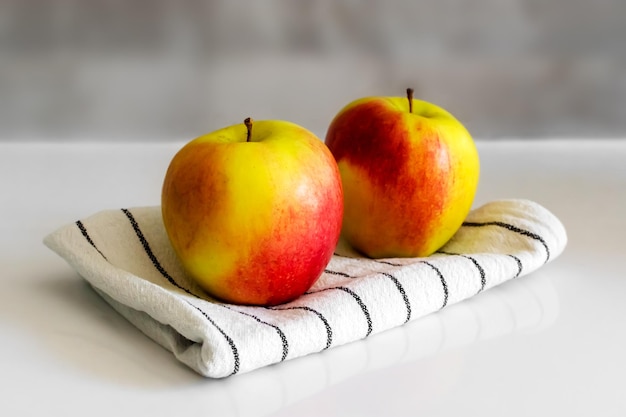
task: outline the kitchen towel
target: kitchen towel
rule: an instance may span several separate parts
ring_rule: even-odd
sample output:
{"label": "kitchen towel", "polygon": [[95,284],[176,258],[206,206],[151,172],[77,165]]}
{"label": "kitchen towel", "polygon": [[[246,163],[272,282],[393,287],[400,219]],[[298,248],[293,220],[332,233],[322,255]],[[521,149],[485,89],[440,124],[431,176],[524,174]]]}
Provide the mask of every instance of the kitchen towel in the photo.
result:
{"label": "kitchen towel", "polygon": [[173,353],[176,358],[205,377],[222,378],[345,344],[403,324],[478,294],[501,283],[530,273],[558,256],[565,248],[567,241],[566,231],[560,220],[540,204],[527,200],[501,200],[488,203],[472,211],[454,237],[438,252],[426,258],[403,258],[371,259],[360,256],[341,242],[321,277],[306,294],[292,302],[272,307],[254,307],[229,304],[213,299],[186,276],[169,243],[162,221],[160,207],[145,207],[103,211],[61,228],[45,237],[44,243],[63,258],[117,311],[147,335]]}

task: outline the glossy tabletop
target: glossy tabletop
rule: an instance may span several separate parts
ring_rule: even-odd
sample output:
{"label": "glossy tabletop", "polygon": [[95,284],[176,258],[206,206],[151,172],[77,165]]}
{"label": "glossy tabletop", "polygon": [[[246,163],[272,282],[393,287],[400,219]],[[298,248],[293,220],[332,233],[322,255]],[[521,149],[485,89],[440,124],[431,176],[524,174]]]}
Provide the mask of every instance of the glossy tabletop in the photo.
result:
{"label": "glossy tabletop", "polygon": [[560,218],[568,231],[569,243],[562,255],[531,275],[514,280],[443,310],[368,339],[226,379],[206,380],[176,361],[174,356],[142,334],[105,303],[63,260],[42,245],[42,237],[58,227],[104,209],[159,204],[161,182],[170,159],[182,143],[124,144],[17,143],[0,144],[0,325],[0,415],[110,416],[114,415],[299,416],[621,416],[626,415],[626,282],[624,257],[626,229],[626,141],[622,140],[477,141],[483,169],[475,205],[502,198],[527,198],[542,204]]}

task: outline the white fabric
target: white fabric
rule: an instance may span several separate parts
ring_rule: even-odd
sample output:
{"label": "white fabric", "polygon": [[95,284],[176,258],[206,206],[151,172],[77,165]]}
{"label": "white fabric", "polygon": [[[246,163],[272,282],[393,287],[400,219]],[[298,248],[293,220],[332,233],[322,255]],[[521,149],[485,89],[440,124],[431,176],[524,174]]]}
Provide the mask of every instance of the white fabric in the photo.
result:
{"label": "white fabric", "polygon": [[558,256],[564,249],[567,239],[564,227],[555,216],[539,204],[525,200],[502,200],[489,203],[472,211],[459,231],[439,252],[427,258],[389,259],[374,260],[360,257],[341,244],[321,277],[305,295],[290,303],[271,308],[238,306],[214,301],[186,277],[169,243],[163,226],[159,206],[104,211],[53,232],[44,239],[45,244],[66,260],[116,310],[147,335],[172,352],[181,361],[204,376],[218,378],[250,371],[264,366],[342,345],[400,325],[472,296],[508,280],[530,273]]}

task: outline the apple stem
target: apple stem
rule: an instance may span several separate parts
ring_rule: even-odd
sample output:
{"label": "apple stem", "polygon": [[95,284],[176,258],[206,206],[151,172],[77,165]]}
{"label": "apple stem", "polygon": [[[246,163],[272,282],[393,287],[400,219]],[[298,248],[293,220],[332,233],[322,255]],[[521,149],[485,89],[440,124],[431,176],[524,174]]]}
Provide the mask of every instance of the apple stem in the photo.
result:
{"label": "apple stem", "polygon": [[251,140],[252,129],[253,119],[249,117],[244,120],[245,127],[246,125],[247,131],[246,142],[250,142]]}
{"label": "apple stem", "polygon": [[409,103],[409,112],[412,113],[413,111],[413,96],[414,90],[411,88],[407,88],[406,92],[408,101]]}

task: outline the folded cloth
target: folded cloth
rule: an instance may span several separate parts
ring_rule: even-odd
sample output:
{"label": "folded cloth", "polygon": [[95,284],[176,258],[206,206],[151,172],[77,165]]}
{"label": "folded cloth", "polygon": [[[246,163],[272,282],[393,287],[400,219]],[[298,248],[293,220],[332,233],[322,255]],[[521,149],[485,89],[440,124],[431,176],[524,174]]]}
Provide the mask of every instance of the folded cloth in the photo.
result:
{"label": "folded cloth", "polygon": [[65,226],[45,237],[44,243],[68,262],[117,311],[147,335],[173,353],[176,358],[206,377],[221,378],[342,345],[406,323],[460,301],[506,281],[530,273],[558,256],[564,249],[567,239],[564,227],[552,213],[537,203],[526,200],[502,200],[488,203],[472,211],[458,232],[441,250],[427,258],[368,259],[360,256],[341,242],[321,277],[306,294],[292,302],[274,307],[256,307],[227,304],[212,298],[186,276],[167,238],[159,206],[104,211]]}

